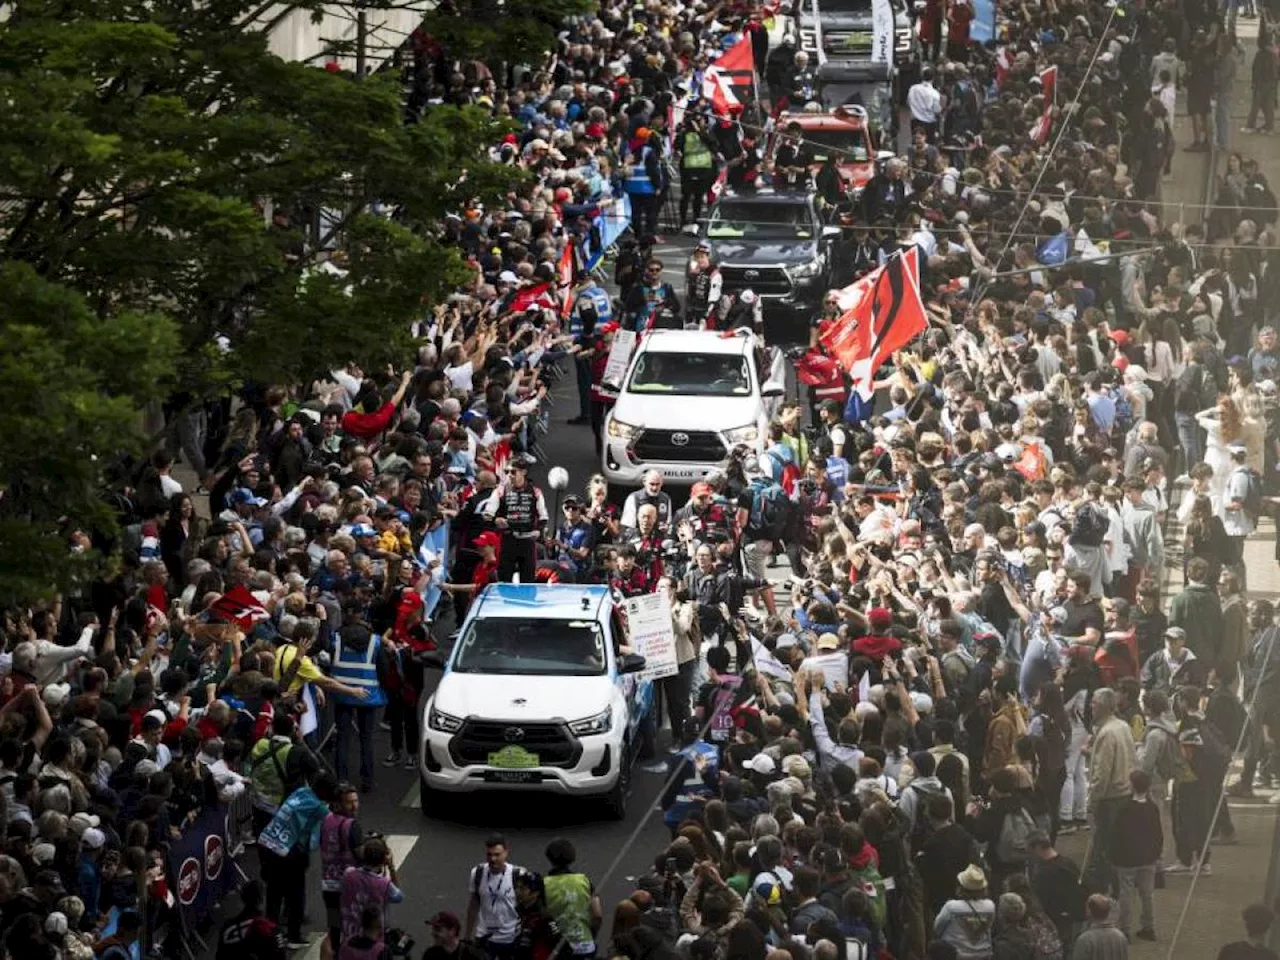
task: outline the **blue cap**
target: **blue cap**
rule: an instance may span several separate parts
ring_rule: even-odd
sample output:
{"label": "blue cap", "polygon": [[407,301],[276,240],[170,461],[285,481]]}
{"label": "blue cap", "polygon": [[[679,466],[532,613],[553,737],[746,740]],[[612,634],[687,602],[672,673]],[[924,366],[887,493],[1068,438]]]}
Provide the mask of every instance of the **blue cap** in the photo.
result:
{"label": "blue cap", "polygon": [[255,507],[259,507],[267,505],[267,501],[263,498],[256,496],[251,489],[242,487],[234,490],[231,495],[230,499],[233,504],[248,504]]}
{"label": "blue cap", "polygon": [[376,536],[377,532],[374,528],[366,524],[355,524],[351,529],[351,535],[356,538],[365,537]]}

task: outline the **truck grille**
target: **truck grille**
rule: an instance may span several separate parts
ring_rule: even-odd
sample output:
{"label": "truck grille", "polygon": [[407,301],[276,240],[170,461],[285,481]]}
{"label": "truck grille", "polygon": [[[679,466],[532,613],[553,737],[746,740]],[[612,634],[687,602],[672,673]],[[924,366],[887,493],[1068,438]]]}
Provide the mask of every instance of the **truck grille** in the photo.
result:
{"label": "truck grille", "polygon": [[721,265],[722,287],[725,293],[736,293],[748,288],[763,296],[791,296],[793,285],[782,267],[744,267]]}
{"label": "truck grille", "polygon": [[[529,723],[467,720],[462,729],[450,743],[450,752],[457,765],[488,764],[489,755],[514,743],[539,756],[542,766],[571,768],[576,765],[581,754],[581,745],[570,733],[565,725],[552,723]],[[521,735],[509,734],[513,730],[523,731]]]}
{"label": "truck grille", "polygon": [[829,54],[866,54],[873,48],[873,32],[865,30],[826,33],[823,34],[824,49]]}
{"label": "truck grille", "polygon": [[725,447],[716,433],[707,431],[688,431],[646,430],[636,442],[634,451],[636,459],[643,462],[658,461],[691,462],[720,462],[726,455]]}

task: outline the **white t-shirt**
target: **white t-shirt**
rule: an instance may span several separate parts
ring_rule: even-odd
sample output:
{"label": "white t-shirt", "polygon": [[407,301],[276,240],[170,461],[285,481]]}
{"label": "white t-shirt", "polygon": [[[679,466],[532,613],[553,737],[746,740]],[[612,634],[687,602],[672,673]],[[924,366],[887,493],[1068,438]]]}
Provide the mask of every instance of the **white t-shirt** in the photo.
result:
{"label": "white t-shirt", "polygon": [[523,873],[524,869],[509,863],[501,874],[493,874],[486,863],[472,868],[469,879],[469,889],[479,899],[475,936],[477,940],[487,938],[495,943],[506,944],[514,942],[520,931],[520,923],[514,890],[514,879],[518,873]]}
{"label": "white t-shirt", "polygon": [[471,392],[474,368],[472,362],[468,361],[458,366],[446,367],[443,372],[454,390]]}

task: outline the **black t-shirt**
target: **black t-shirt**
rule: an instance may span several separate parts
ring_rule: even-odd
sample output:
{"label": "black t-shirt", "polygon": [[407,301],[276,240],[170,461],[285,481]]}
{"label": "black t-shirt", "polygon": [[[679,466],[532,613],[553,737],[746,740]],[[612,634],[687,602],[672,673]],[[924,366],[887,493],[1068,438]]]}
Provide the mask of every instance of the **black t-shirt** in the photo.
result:
{"label": "black t-shirt", "polygon": [[1067,612],[1067,618],[1062,627],[1062,635],[1068,637],[1082,637],[1089,626],[1095,629],[1101,634],[1104,630],[1104,618],[1098,601],[1093,598],[1084,603],[1068,600],[1064,605]]}

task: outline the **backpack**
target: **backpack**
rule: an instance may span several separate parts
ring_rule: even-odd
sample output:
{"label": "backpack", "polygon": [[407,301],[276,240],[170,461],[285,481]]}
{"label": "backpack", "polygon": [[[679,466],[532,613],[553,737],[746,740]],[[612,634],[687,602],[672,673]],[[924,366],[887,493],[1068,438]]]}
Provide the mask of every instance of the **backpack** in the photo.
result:
{"label": "backpack", "polygon": [[1263,483],[1257,471],[1245,466],[1236,468],[1237,472],[1242,471],[1246,474],[1247,483],[1242,505],[1243,512],[1251,518],[1257,519],[1262,513]]}
{"label": "backpack", "polygon": [[1122,437],[1128,434],[1134,424],[1135,418],[1132,400],[1124,390],[1117,390],[1114,395],[1115,416],[1111,433],[1115,436]]}
{"label": "backpack", "polygon": [[1046,478],[1048,463],[1046,453],[1039,442],[1025,444],[1021,457],[1013,466],[1027,481],[1032,482]]}
{"label": "backpack", "polygon": [[757,480],[752,482],[752,502],[748,523],[748,532],[756,539],[776,541],[782,537],[790,517],[792,503],[780,483],[767,480]]}
{"label": "backpack", "polygon": [[913,782],[904,789],[914,791],[917,795],[914,818],[909,836],[911,851],[919,851],[931,832],[929,823],[928,804],[931,797],[942,795],[943,791],[931,786],[927,788],[920,784]]}
{"label": "backpack", "polygon": [[1005,814],[996,844],[995,852],[1000,862],[1006,864],[1024,863],[1029,859],[1028,838],[1038,827],[1035,819],[1024,807],[1020,807]]}
{"label": "backpack", "polygon": [[798,467],[793,460],[779,456],[776,452],[766,451],[766,455],[774,465],[775,471],[778,475],[774,478],[788,497],[794,495],[799,480],[801,475]]}

